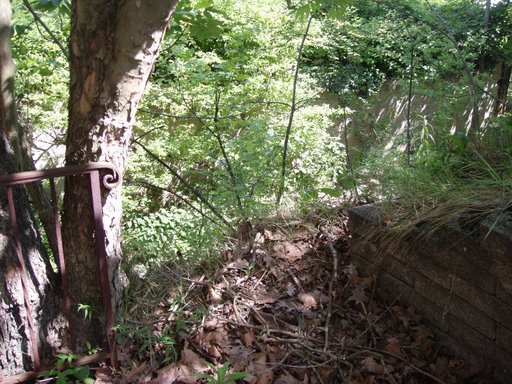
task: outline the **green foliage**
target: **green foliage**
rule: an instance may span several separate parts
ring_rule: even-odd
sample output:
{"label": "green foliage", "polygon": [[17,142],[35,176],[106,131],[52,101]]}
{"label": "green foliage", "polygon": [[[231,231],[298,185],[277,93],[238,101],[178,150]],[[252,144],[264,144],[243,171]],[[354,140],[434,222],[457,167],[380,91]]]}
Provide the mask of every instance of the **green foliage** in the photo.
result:
{"label": "green foliage", "polygon": [[95,310],[95,309],[94,305],[83,304],[79,303],[81,304],[78,304],[78,312],[83,312],[84,319],[89,321],[92,319],[92,315]]}
{"label": "green foliage", "polygon": [[199,256],[197,252],[204,251],[204,245],[209,243],[212,247],[216,244],[215,239],[220,238],[221,231],[209,221],[183,208],[170,205],[169,208],[162,207],[155,211],[144,214],[140,211],[129,210],[125,217],[124,227],[125,231],[124,246],[130,257],[130,264],[144,263],[148,265],[154,265],[178,257],[188,261],[191,258]]}
{"label": "green foliage", "polygon": [[[222,37],[210,32],[206,36],[196,36],[194,29],[185,27],[194,20],[187,19],[167,37],[151,84],[148,88],[136,130],[150,150],[176,169],[190,185],[197,186],[202,194],[230,220],[265,215],[272,212],[274,203],[271,191],[276,190],[285,129],[287,123],[296,54],[294,50],[300,40],[303,22],[286,11],[285,4],[268,1],[264,6],[259,2],[214,1],[203,4],[185,3],[183,9],[187,12],[200,5],[222,9]],[[343,147],[332,129],[339,115],[337,108],[327,104],[307,105],[324,90],[309,75],[301,74],[299,81],[299,104],[290,144],[288,193],[290,205],[309,199],[323,189],[333,191],[344,168]],[[130,187],[128,200],[139,202],[136,207],[128,207],[127,244],[134,254],[143,249],[143,253],[155,253],[150,244],[160,247],[162,241],[176,246],[182,254],[195,254],[206,242],[198,241],[193,245],[179,244],[172,224],[161,222],[171,203],[190,215],[186,218],[176,211],[172,213],[185,236],[199,233],[196,215],[180,202],[159,192],[148,199]],[[169,189],[199,206],[187,187],[178,182],[162,168],[157,167],[140,148],[135,147],[129,175],[144,174],[148,182]],[[160,126],[155,130],[141,129],[149,126]]]}
{"label": "green foliage", "polygon": [[[168,313],[173,315],[173,321],[162,326],[156,327],[153,325],[148,325],[148,319],[143,316],[141,320],[137,321],[120,318],[115,326],[116,339],[119,344],[124,346],[128,349],[134,349],[132,352],[141,360],[146,358],[155,359],[164,365],[178,360],[178,349],[176,345],[180,333],[186,331],[187,325],[186,317],[192,322],[197,320],[203,315],[199,313],[184,314],[187,307],[187,303],[184,296],[178,295],[168,302]],[[140,295],[135,299],[140,301]],[[162,296],[154,300],[161,300]]]}
{"label": "green foliage", "polygon": [[481,5],[471,0],[441,2],[432,9],[427,8],[419,2],[402,1],[394,2],[385,2],[381,5],[376,5],[373,1],[365,0],[350,5],[344,18],[328,19],[322,25],[322,33],[306,47],[304,61],[313,75],[323,83],[330,91],[341,94],[355,92],[361,96],[366,96],[379,89],[383,81],[392,77],[406,77],[410,64],[410,51],[414,49],[414,63],[415,77],[431,80],[438,78],[457,78],[463,71],[466,65],[473,66],[478,60],[486,42],[481,26],[482,12]]}
{"label": "green foliage", "polygon": [[411,235],[421,225],[423,235],[428,235],[447,225],[459,225],[470,234],[474,225],[493,212],[500,215],[512,207],[512,158],[507,152],[495,147],[487,147],[489,142],[469,137],[461,132],[434,137],[429,126],[424,126],[417,138],[416,148],[410,164],[406,163],[402,152],[397,150],[377,151],[366,157],[364,164],[358,169],[365,194],[386,202],[383,206],[385,214],[392,220],[387,237],[389,242]]}
{"label": "green foliage", "polygon": [[[275,195],[279,182],[284,139],[290,115],[297,54],[309,15],[313,18],[298,71],[296,103],[287,157],[284,211],[306,209],[317,203],[337,201],[356,185],[364,198],[406,199],[421,195],[412,178],[432,184],[435,177],[470,179],[461,172],[478,160],[473,151],[489,153],[488,163],[503,168],[511,153],[512,134],[510,115],[491,120],[487,127],[473,136],[466,131],[464,114],[478,90],[488,83],[487,75],[474,73],[483,56],[488,69],[510,54],[510,8],[504,1],[492,7],[489,29],[483,30],[483,5],[475,0],[437,1],[423,2],[411,0],[388,1],[302,0],[188,0],[179,2],[137,117],[134,137],[175,172],[170,172],[134,142],[130,149],[130,160],[125,175],[123,244],[129,268],[154,268],[173,259],[192,264],[223,243],[228,227],[256,217],[275,214]],[[62,52],[41,30],[19,0],[13,3],[15,9],[13,51],[18,66],[17,91],[21,114],[34,128],[33,136],[49,140],[52,145],[60,144],[67,121],[68,63]],[[69,31],[69,0],[42,0],[33,4],[40,16],[62,42],[67,40]],[[397,129],[394,119],[404,108],[411,75],[415,102],[426,100],[425,110],[412,109],[409,144],[404,129]],[[389,96],[388,110],[377,111],[375,107]],[[393,78],[396,85],[388,94],[381,87]],[[409,145],[412,167],[405,163],[404,149]],[[345,149],[346,140],[355,142]],[[347,149],[353,159],[345,158]]]}
{"label": "green foliage", "polygon": [[137,346],[137,350],[135,354],[138,358],[142,360],[148,357],[154,358],[157,353],[161,358],[162,363],[169,363],[177,361],[178,357],[176,346],[176,337],[177,331],[170,326],[166,326],[162,332],[156,332],[147,326],[143,326],[115,325],[116,337],[119,343],[125,345],[129,341],[130,345]]}
{"label": "green foliage", "polygon": [[57,354],[56,356],[57,360],[54,368],[49,371],[43,372],[43,377],[56,377],[56,384],[73,384],[77,383],[90,384],[94,383],[94,379],[90,378],[90,367],[86,365],[84,366],[72,366],[74,361],[81,357],[79,355],[65,354]]}
{"label": "green foliage", "polygon": [[[48,163],[52,165],[63,161],[52,156],[53,148],[63,144],[65,129],[67,125],[67,102],[69,90],[69,72],[67,58],[57,45],[47,34],[42,27],[25,8],[22,1],[13,1],[13,34],[11,43],[13,56],[17,69],[15,81],[18,113],[25,130],[36,143],[36,160],[40,161],[42,165]],[[31,3],[41,19],[65,47],[69,34],[69,1],[48,1]]]}
{"label": "green foliage", "polygon": [[60,14],[68,16],[71,16],[71,0],[40,0],[34,4],[34,9],[43,11],[48,12],[56,11]]}
{"label": "green foliage", "polygon": [[217,368],[213,374],[194,374],[193,376],[207,379],[207,384],[226,384],[233,383],[237,381],[246,378],[253,376],[246,372],[239,372],[229,373],[229,364],[225,363],[222,367]]}

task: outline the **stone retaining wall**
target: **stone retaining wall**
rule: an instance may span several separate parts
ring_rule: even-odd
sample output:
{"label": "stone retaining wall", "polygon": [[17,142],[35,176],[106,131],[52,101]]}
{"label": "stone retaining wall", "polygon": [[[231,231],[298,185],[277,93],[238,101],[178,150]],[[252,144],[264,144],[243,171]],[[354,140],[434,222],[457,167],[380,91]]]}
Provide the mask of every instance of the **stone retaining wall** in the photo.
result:
{"label": "stone retaining wall", "polygon": [[351,261],[365,273],[375,274],[379,292],[390,300],[398,298],[402,302],[414,306],[431,324],[442,341],[449,347],[478,363],[483,364],[506,382],[512,382],[512,294],[512,212],[501,215],[494,214],[488,217],[470,235],[455,225],[418,242],[404,242],[382,251],[375,242],[370,242],[363,237],[371,227],[385,229],[379,208],[373,204],[350,209],[349,222],[353,238],[352,242]]}

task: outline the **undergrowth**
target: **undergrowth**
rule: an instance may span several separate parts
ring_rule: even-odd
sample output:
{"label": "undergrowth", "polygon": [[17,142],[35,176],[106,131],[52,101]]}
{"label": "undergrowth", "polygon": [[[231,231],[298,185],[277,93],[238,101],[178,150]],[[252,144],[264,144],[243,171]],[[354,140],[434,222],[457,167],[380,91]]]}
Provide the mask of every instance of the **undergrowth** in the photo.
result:
{"label": "undergrowth", "polygon": [[[450,225],[454,225],[464,230],[470,235],[482,219],[494,213],[499,217],[512,208],[512,157],[507,152],[495,147],[491,148],[482,145],[483,141],[472,143],[465,135],[454,134],[437,143],[428,140],[419,147],[409,163],[402,153],[397,151],[377,152],[367,157],[366,161],[360,169],[362,187],[365,193],[380,202],[387,227],[385,234],[389,241],[397,242],[413,234],[419,238],[428,236]],[[418,236],[418,227],[422,230]]]}

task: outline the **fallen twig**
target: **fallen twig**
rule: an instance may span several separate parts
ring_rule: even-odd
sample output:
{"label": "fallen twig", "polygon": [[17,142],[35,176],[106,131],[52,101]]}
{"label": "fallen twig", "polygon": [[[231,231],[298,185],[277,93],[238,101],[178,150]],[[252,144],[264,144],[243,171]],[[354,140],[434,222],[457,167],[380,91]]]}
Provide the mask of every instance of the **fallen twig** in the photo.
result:
{"label": "fallen twig", "polygon": [[327,351],[329,348],[329,330],[330,322],[332,315],[332,299],[334,294],[333,290],[334,284],[338,277],[337,272],[338,259],[336,251],[333,244],[331,235],[322,227],[320,227],[320,230],[324,235],[327,239],[329,247],[333,260],[333,272],[329,284],[328,301],[327,312],[327,316],[324,328],[325,330],[324,347],[324,351]]}

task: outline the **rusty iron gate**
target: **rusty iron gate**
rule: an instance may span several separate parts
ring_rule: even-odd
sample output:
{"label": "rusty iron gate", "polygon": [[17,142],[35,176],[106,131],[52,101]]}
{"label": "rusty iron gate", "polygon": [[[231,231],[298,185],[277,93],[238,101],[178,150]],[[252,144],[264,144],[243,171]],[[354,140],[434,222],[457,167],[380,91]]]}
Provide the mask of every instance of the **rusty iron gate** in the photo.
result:
{"label": "rusty iron gate", "polygon": [[23,292],[30,334],[34,363],[36,371],[41,370],[41,361],[39,355],[33,315],[28,294],[28,283],[26,267],[23,256],[21,242],[14,203],[13,186],[48,179],[50,187],[52,211],[55,225],[55,240],[57,251],[56,259],[61,274],[62,290],[64,297],[65,315],[68,321],[71,346],[72,350],[76,351],[76,337],[71,318],[71,308],[62,242],[57,196],[54,178],[88,174],[90,182],[90,193],[94,220],[95,236],[95,248],[99,270],[99,282],[101,287],[105,316],[106,333],[111,364],[117,367],[117,362],[113,313],[107,264],[107,255],[105,241],[105,234],[102,217],[102,186],[110,190],[119,184],[120,180],[118,170],[112,164],[101,162],[50,169],[24,172],[5,175],[0,175],[0,185],[4,185],[7,196],[9,214],[12,227],[12,233],[15,244],[15,250],[19,265],[21,276]]}

